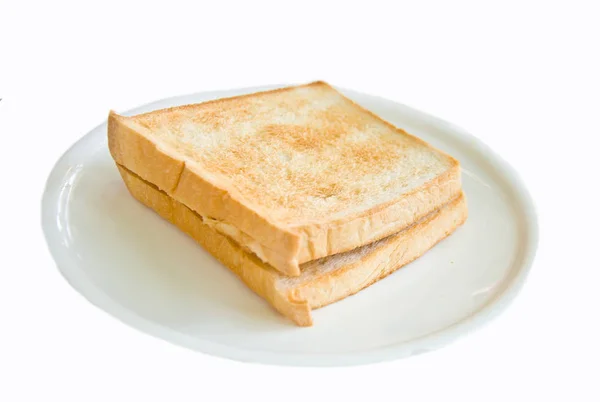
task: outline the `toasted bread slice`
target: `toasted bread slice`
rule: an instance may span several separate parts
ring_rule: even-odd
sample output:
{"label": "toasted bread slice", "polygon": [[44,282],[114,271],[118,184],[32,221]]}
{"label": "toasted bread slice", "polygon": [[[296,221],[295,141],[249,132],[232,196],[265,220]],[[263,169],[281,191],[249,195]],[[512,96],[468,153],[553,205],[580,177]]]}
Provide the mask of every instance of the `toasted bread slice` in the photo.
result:
{"label": "toasted bread slice", "polygon": [[122,177],[130,192],[134,197],[193,238],[211,254],[241,278],[246,285],[276,308],[279,312],[300,326],[312,326],[311,309],[322,307],[356,293],[417,258],[451,233],[467,219],[466,200],[462,194],[441,208],[431,213],[403,231],[357,249],[306,263],[301,266],[301,275],[297,277],[287,277],[260,260],[253,254],[246,252],[231,238],[220,234],[204,222],[204,218],[184,205],[173,199],[164,192],[123,167],[118,166]]}
{"label": "toasted bread slice", "polygon": [[388,123],[355,103],[324,82],[310,84],[161,110],[130,117],[110,113],[108,125],[109,149],[115,161],[201,215],[212,218],[208,222],[219,232],[227,235],[277,269],[290,276],[300,275],[300,264],[359,247],[398,232],[458,196],[461,190],[459,163],[451,157]]}

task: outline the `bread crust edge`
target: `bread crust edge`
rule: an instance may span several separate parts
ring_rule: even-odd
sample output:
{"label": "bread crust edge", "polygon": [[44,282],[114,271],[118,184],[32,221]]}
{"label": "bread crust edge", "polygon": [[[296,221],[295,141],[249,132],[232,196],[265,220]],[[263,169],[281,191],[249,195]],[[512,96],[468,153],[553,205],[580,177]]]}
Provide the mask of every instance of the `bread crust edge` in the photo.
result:
{"label": "bread crust edge", "polygon": [[[218,260],[232,271],[254,292],[264,299],[283,315],[299,326],[313,326],[313,320],[311,311],[355,294],[416,259],[450,234],[466,221],[467,215],[466,199],[462,194],[452,202],[412,226],[402,233],[391,237],[385,246],[385,250],[367,255],[358,262],[340,268],[329,274],[321,276],[298,287],[287,288],[280,286],[281,274],[251,254],[245,251],[233,241],[202,222],[202,217],[188,207],[172,198],[166,193],[156,186],[117,164],[118,169],[129,192],[137,200],[177,227],[193,239]],[[343,288],[341,292],[332,292],[331,289],[339,289],[341,283],[351,275],[356,275],[359,270],[363,270],[368,279]],[[388,259],[396,257],[396,262],[381,270],[375,275],[368,275],[368,270],[378,264],[378,259]],[[425,241],[415,248],[415,243]]]}
{"label": "bread crust edge", "polygon": [[[108,141],[110,153],[115,161],[201,215],[213,217],[233,225],[252,238],[263,247],[265,261],[286,275],[300,276],[300,265],[306,262],[357,248],[404,229],[457,196],[461,190],[460,163],[453,158],[383,119],[352,101],[356,105],[398,132],[408,135],[448,158],[451,164],[447,171],[399,198],[376,206],[366,211],[338,220],[325,223],[311,223],[299,226],[290,226],[270,219],[267,211],[262,211],[245,204],[235,190],[211,181],[208,174],[167,146],[155,143],[146,133],[147,129],[129,118],[110,111],[108,119]],[[317,81],[302,86],[323,85],[336,90],[325,82]],[[296,87],[286,87],[260,93],[289,90]],[[253,93],[240,96],[257,96]]]}

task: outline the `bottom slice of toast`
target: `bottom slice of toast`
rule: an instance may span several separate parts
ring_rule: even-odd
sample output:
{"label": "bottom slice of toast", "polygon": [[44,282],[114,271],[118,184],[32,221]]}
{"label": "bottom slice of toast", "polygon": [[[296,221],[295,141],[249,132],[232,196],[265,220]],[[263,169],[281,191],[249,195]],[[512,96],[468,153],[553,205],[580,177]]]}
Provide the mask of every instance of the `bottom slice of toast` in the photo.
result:
{"label": "bottom slice of toast", "polygon": [[322,307],[356,293],[388,275],[419,257],[465,222],[467,215],[467,204],[463,194],[401,232],[351,251],[308,262],[301,265],[301,275],[297,277],[287,277],[242,248],[234,241],[203,223],[210,218],[198,214],[122,166],[117,165],[129,192],[139,201],[192,237],[206,250],[236,274],[244,283],[281,313],[300,326],[312,326],[311,309]]}

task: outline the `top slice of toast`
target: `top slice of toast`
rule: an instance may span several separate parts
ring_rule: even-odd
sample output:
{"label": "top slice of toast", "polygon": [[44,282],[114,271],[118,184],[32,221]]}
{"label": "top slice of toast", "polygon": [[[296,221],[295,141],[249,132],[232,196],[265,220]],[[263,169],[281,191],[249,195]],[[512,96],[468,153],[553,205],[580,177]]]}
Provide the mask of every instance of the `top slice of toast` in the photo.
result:
{"label": "top slice of toast", "polygon": [[161,110],[130,117],[120,116],[112,112],[109,117],[109,147],[116,162],[124,166],[213,222],[218,230],[238,240],[243,246],[286,274],[298,276],[301,263],[356,248],[401,230],[455,197],[461,191],[459,163],[451,157],[388,123],[355,103],[324,82],[310,84]]}

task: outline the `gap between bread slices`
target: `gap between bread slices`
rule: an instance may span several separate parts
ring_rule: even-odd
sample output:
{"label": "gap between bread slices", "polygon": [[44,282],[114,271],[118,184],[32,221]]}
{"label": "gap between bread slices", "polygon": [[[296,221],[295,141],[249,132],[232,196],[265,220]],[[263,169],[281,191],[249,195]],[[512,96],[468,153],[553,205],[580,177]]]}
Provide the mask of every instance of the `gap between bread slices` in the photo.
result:
{"label": "gap between bread slices", "polygon": [[288,276],[301,275],[300,264],[360,247],[402,230],[458,196],[461,191],[460,166],[455,159],[397,128],[347,98],[326,83],[316,82],[310,84],[161,110],[130,117],[110,113],[108,124],[109,149],[115,161],[199,214],[212,219],[204,222],[231,238],[269,264]]}
{"label": "gap between bread slices", "polygon": [[271,304],[275,309],[299,326],[311,326],[313,322],[311,310],[322,307],[354,294],[376,282],[419,257],[465,222],[467,215],[466,199],[462,193],[453,200],[400,232],[351,251],[330,256],[306,263],[301,266],[301,275],[297,277],[287,277],[245,250],[234,240],[218,232],[205,223],[205,218],[172,198],[167,194],[122,166],[118,165],[119,171],[130,193],[139,201],[150,208],[194,239],[207,251],[236,274],[248,287]]}

